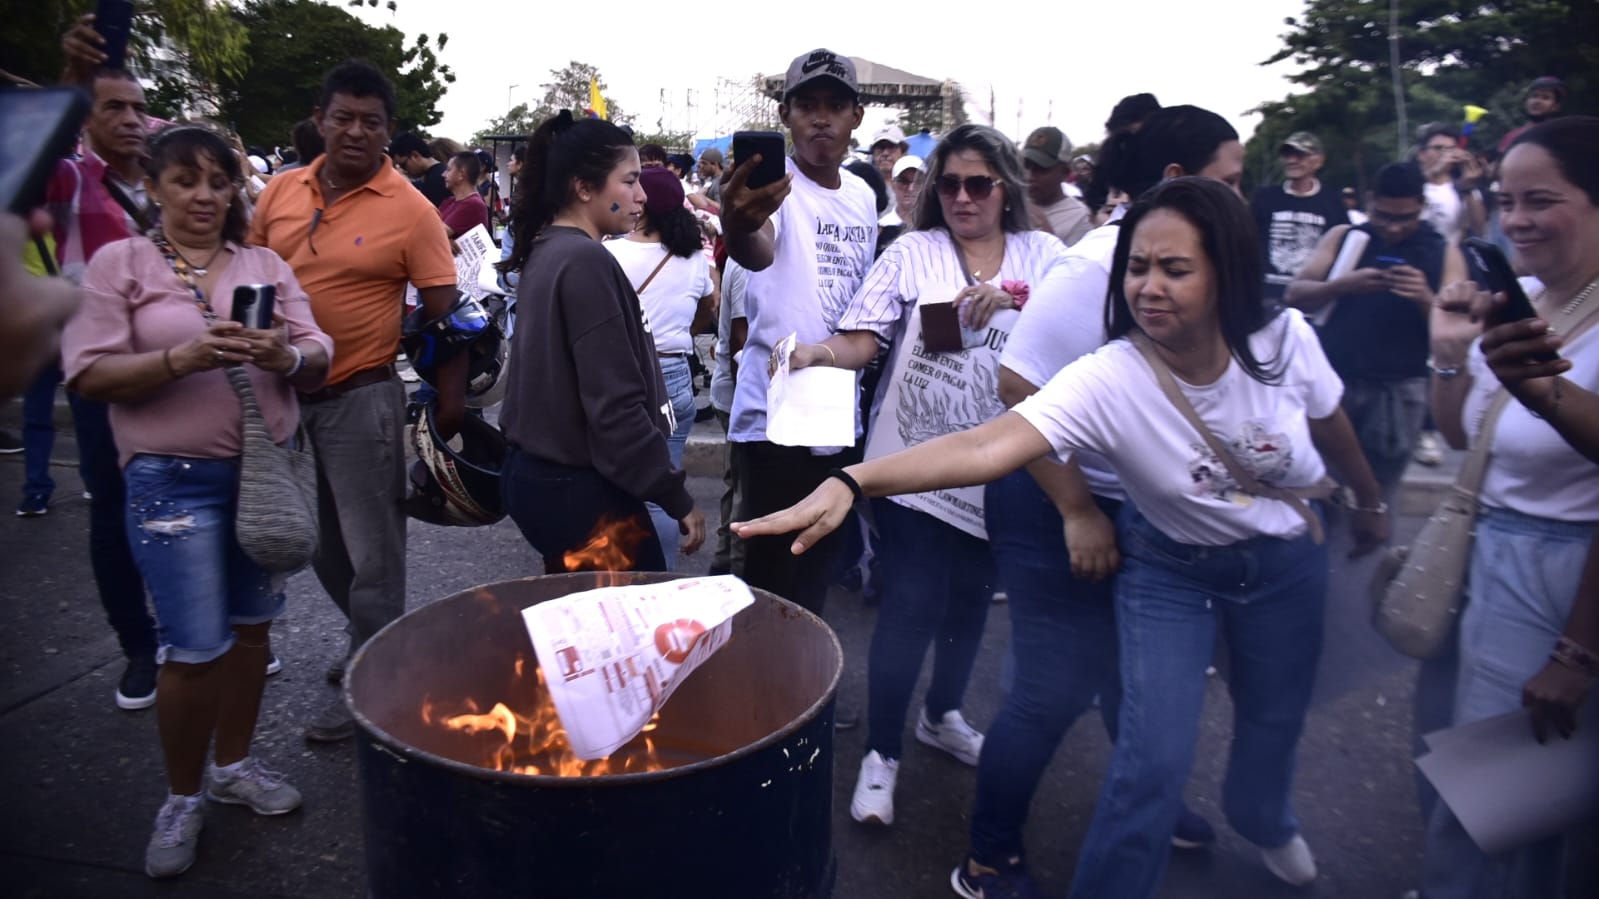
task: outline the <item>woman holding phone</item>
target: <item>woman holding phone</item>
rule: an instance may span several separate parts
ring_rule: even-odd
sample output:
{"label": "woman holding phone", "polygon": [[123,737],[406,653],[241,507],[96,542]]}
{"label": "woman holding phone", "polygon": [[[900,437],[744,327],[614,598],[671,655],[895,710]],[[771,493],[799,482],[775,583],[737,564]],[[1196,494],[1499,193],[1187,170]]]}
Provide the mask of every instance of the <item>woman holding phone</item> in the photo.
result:
{"label": "woman holding phone", "polygon": [[[152,877],[175,876],[194,863],[202,821],[202,799],[246,805],[259,814],[278,815],[298,809],[301,794],[249,753],[267,669],[269,624],[284,611],[283,584],[244,555],[233,536],[242,434],[240,406],[223,368],[243,365],[274,439],[290,440],[300,419],[296,391],[316,390],[325,379],[333,342],[316,327],[308,299],[285,262],[270,250],[242,245],[246,223],[239,162],[225,139],[203,127],[178,125],[155,136],[146,164],[148,189],[161,216],[151,233],[108,245],[93,256],[83,278],[83,306],[63,335],[63,365],[69,388],[107,404],[127,483],[129,544],[155,606],[161,646],[157,701],[158,726],[170,788],[146,851],[146,871]],[[230,319],[236,286],[272,284],[278,313],[271,328],[248,328]],[[213,765],[205,764],[214,737]]]}
{"label": "woman holding phone", "polygon": [[672,462],[667,440],[672,433],[671,404],[650,330],[636,291],[623,268],[600,241],[633,231],[643,214],[645,198],[638,152],[629,134],[603,119],[576,120],[566,110],[542,123],[530,138],[512,213],[513,255],[499,266],[501,273],[519,272],[519,315],[502,423],[510,447],[501,478],[506,508],[551,573],[567,570],[564,555],[587,544],[600,524],[621,529],[613,538],[630,546],[630,570],[666,570],[665,556],[645,503],[655,502],[678,524],[683,555],[693,553],[704,540],[704,518],[685,486],[685,473]]}
{"label": "woman holding phone", "polygon": [[1370,549],[1388,537],[1377,486],[1339,404],[1341,388],[1310,327],[1296,310],[1269,317],[1263,306],[1260,263],[1250,211],[1235,190],[1210,178],[1184,177],[1165,182],[1140,199],[1121,222],[1106,304],[1109,344],[1065,368],[1031,398],[983,425],[837,471],[799,505],[734,527],[741,537],[799,531],[792,550],[799,553],[839,524],[859,497],[895,495],[991,481],[1051,453],[1091,450],[1105,458],[1130,497],[1117,528],[1124,563],[1114,589],[1123,690],[1118,739],[1074,881],[1073,897],[1152,897],[1159,888],[1193,755],[1217,629],[1224,631],[1230,649],[1235,725],[1224,802],[1229,821],[1281,879],[1301,885],[1317,876],[1290,799],[1295,757],[1320,650],[1328,567],[1318,514],[1299,503],[1247,492],[1177,405],[1180,396],[1217,440],[1236,446],[1237,467],[1277,491],[1308,490],[1325,477],[1324,453],[1350,480],[1365,511],[1352,517],[1358,545]]}
{"label": "woman holding phone", "polygon": [[[836,334],[821,343],[796,346],[790,368],[825,364],[859,371],[890,346],[864,447],[867,459],[981,423],[1005,411],[998,393],[999,354],[1031,286],[1046,278],[1066,258],[1066,247],[1052,234],[1031,228],[1020,156],[1011,142],[987,126],[963,125],[951,131],[932,153],[913,228],[887,247],[840,318]],[[904,724],[927,647],[934,646],[933,678],[914,730],[916,739],[976,766],[984,737],[966,722],[959,709],[977,655],[995,586],[993,564],[983,525],[981,489],[884,499],[873,504],[882,577],[881,604],[868,658],[868,740],[850,810],[854,820],[887,825],[894,821],[893,791],[903,753]],[[943,312],[952,344],[938,344],[932,317]],[[906,378],[907,373],[936,371],[962,383],[957,390],[945,378]]]}
{"label": "woman holding phone", "polygon": [[[1572,709],[1599,674],[1599,638],[1592,615],[1578,614],[1578,587],[1584,559],[1599,527],[1599,117],[1569,116],[1538,124],[1517,138],[1501,163],[1497,200],[1516,266],[1533,277],[1522,281],[1536,315],[1493,326],[1508,315],[1504,296],[1491,297],[1467,281],[1444,287],[1431,314],[1432,402],[1440,432],[1457,448],[1492,439],[1469,570],[1470,597],[1461,616],[1453,724],[1460,725],[1516,710],[1529,698],[1561,694]],[[1427,898],[1563,896],[1564,840],[1558,836],[1500,856],[1483,855],[1444,803],[1437,803],[1428,822],[1421,892]],[[1483,421],[1502,390],[1511,398],[1489,434]]]}

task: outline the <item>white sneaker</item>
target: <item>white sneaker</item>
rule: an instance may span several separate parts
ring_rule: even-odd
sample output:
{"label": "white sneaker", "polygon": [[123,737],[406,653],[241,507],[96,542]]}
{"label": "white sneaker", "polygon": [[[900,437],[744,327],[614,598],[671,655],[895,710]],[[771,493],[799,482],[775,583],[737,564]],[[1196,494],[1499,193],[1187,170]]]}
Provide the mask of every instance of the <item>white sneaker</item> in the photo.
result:
{"label": "white sneaker", "polygon": [[1261,848],[1262,857],[1265,865],[1270,872],[1283,881],[1294,886],[1305,886],[1317,879],[1317,868],[1310,849],[1303,837],[1296,834],[1286,845],[1273,849]]}
{"label": "white sneaker", "polygon": [[874,749],[866,755],[862,762],[850,809],[852,818],[859,823],[873,823],[885,826],[892,825],[894,816],[893,797],[899,764],[898,760],[885,759]]}
{"label": "white sneaker", "polygon": [[973,766],[977,765],[985,736],[969,725],[958,710],[947,711],[938,723],[930,721],[924,708],[919,714],[915,735],[920,742],[947,752],[964,763]]}
{"label": "white sneaker", "polygon": [[1434,431],[1423,431],[1418,437],[1413,453],[1413,460],[1420,464],[1431,467],[1439,466],[1443,459],[1443,447],[1440,435]]}

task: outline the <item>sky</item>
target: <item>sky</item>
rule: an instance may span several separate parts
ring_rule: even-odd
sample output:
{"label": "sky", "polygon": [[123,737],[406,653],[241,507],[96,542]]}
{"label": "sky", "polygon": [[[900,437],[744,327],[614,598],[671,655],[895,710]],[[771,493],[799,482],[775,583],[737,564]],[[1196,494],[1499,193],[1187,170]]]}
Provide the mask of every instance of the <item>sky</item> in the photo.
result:
{"label": "sky", "polygon": [[[935,79],[952,78],[967,89],[969,115],[1019,140],[1036,127],[1052,123],[1077,145],[1097,141],[1114,102],[1131,92],[1153,92],[1165,106],[1191,102],[1228,118],[1246,140],[1260,120],[1246,110],[1289,94],[1293,62],[1259,66],[1280,47],[1285,17],[1301,14],[1304,0],[1234,0],[1225,4],[1152,0],[1112,0],[1096,3],[1027,2],[943,3],[724,4],[720,22],[709,13],[717,6],[616,0],[602,3],[531,3],[521,0],[398,0],[398,11],[364,8],[356,14],[373,25],[392,24],[407,35],[448,33],[450,39],[440,59],[458,76],[439,105],[444,117],[430,132],[464,141],[517,103],[537,104],[551,72],[574,60],[597,66],[610,96],[642,131],[687,130],[708,138],[736,128],[732,112],[715,108],[729,90],[718,79],[746,81],[754,74],[782,74],[793,57],[821,46]],[[856,135],[863,143],[895,113],[871,107]],[[996,115],[989,123],[990,90]]]}

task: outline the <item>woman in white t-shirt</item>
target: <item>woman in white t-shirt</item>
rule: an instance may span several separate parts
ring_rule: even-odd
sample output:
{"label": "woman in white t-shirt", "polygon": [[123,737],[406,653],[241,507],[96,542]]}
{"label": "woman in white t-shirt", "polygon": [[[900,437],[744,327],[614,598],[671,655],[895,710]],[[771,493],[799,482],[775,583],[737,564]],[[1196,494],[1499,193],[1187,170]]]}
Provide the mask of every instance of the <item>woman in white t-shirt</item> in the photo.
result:
{"label": "woman in white t-shirt", "polygon": [[[702,252],[701,233],[694,215],[685,208],[681,182],[665,167],[642,168],[639,181],[646,194],[644,215],[637,229],[624,238],[606,241],[604,246],[614,255],[639,296],[647,329],[654,339],[659,365],[671,403],[675,426],[667,442],[673,466],[679,469],[695,413],[690,357],[694,351],[693,334],[710,324],[715,294],[707,257]],[[680,532],[677,522],[660,507],[650,502],[648,508],[665,552],[668,570],[675,568]]]}
{"label": "woman in white t-shirt", "polygon": [[1389,522],[1380,492],[1339,404],[1342,388],[1310,327],[1294,309],[1269,320],[1261,302],[1261,271],[1251,214],[1235,190],[1210,178],[1184,177],[1167,181],[1146,194],[1122,220],[1107,299],[1110,344],[1064,368],[1038,393],[989,423],[837,472],[798,506],[734,528],[742,537],[802,530],[792,548],[800,553],[840,522],[859,496],[901,494],[990,481],[1053,452],[1095,451],[1106,459],[1132,500],[1119,521],[1118,540],[1124,559],[1114,591],[1123,686],[1119,734],[1091,829],[1080,852],[1073,897],[1151,898],[1159,887],[1194,750],[1216,630],[1227,635],[1236,721],[1223,803],[1231,826],[1261,849],[1268,868],[1287,881],[1307,884],[1317,872],[1290,805],[1294,759],[1319,657],[1328,566],[1317,513],[1244,491],[1160,387],[1155,370],[1133,340],[1147,341],[1149,356],[1168,369],[1202,421],[1258,480],[1278,489],[1311,488],[1324,478],[1323,452],[1355,489],[1359,506],[1351,518],[1357,546],[1368,551],[1387,538]]}
{"label": "woman in white t-shirt", "polygon": [[[1493,301],[1469,282],[1449,285],[1439,294],[1431,320],[1433,409],[1441,432],[1458,449],[1483,438],[1483,417],[1502,387],[1511,397],[1490,436],[1492,447],[1482,487],[1469,572],[1469,599],[1461,618],[1453,724],[1465,724],[1531,706],[1540,738],[1549,726],[1567,736],[1599,673],[1599,615],[1591,598],[1579,606],[1579,575],[1599,528],[1599,321],[1599,118],[1573,115],[1536,125],[1517,139],[1501,163],[1498,203],[1518,268],[1536,277],[1523,282],[1538,317],[1481,330],[1494,313]],[[1429,898],[1563,896],[1563,838],[1557,837],[1490,858],[1477,847],[1445,804],[1436,803],[1429,818],[1421,890]],[[1537,354],[1557,352],[1553,362]]]}
{"label": "woman in white t-shirt", "polygon": [[[950,132],[933,151],[914,219],[919,224],[889,245],[875,262],[836,326],[837,333],[820,343],[796,346],[790,368],[822,364],[858,370],[877,357],[881,345],[893,348],[879,383],[865,445],[865,457],[874,458],[988,421],[1005,411],[998,394],[999,354],[1030,289],[1066,260],[1066,246],[1050,233],[1030,229],[1021,159],[1009,140],[991,127],[964,124]],[[958,711],[976,658],[994,589],[994,570],[983,524],[983,491],[975,487],[879,500],[873,507],[883,588],[868,664],[869,709],[866,748],[851,806],[854,820],[888,825],[894,820],[893,791],[902,754],[905,720],[927,648],[934,646],[934,675],[915,728],[916,739],[976,766],[984,738]],[[951,344],[938,344],[930,322],[945,310]]]}

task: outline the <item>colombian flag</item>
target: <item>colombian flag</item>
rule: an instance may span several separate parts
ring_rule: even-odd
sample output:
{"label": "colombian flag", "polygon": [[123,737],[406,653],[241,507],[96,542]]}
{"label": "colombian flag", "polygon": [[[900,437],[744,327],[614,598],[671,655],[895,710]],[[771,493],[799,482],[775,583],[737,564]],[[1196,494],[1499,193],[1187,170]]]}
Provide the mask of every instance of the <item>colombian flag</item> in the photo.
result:
{"label": "colombian flag", "polygon": [[595,117],[601,119],[608,119],[608,111],[606,102],[597,83],[597,78],[591,77],[589,88],[589,112]]}

